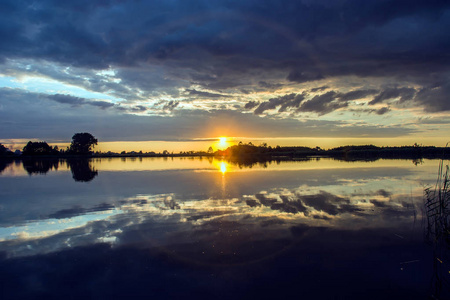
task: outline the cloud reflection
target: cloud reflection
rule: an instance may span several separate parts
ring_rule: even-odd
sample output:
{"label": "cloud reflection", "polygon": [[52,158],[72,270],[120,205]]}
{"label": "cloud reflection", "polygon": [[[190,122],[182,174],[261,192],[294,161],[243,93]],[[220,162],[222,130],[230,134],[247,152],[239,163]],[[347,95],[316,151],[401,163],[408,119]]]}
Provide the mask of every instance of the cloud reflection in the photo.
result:
{"label": "cloud reflection", "polygon": [[[53,235],[28,238],[23,234],[19,238],[0,242],[0,249],[14,256],[30,255],[107,241],[117,246],[130,243],[151,246],[167,246],[173,243],[189,242],[193,236],[197,235],[210,240],[221,231],[226,224],[228,233],[244,230],[246,234],[259,236],[264,228],[287,233],[292,226],[318,226],[346,228],[352,228],[357,220],[360,225],[363,219],[366,227],[390,227],[394,224],[412,222],[415,215],[415,207],[403,201],[384,201],[370,200],[367,204],[354,203],[351,199],[323,191],[316,194],[302,194],[294,190],[290,194],[258,193],[254,195],[230,199],[206,199],[178,200],[175,194],[141,195],[127,199],[115,206],[106,203],[89,208],[75,207],[58,211],[49,215],[48,218],[62,220],[103,211],[110,211],[103,219],[90,221],[76,228],[67,228]],[[378,195],[379,191],[367,197]]]}

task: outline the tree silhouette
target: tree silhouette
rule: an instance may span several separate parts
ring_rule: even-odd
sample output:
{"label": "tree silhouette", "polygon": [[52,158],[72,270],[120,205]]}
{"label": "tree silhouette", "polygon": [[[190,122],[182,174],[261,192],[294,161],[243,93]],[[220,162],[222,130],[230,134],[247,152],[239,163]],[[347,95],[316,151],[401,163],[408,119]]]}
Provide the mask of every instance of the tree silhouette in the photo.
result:
{"label": "tree silhouette", "polygon": [[53,148],[44,141],[38,142],[33,142],[29,141],[25,147],[23,149],[23,155],[53,155],[58,154],[58,152],[57,147]]}
{"label": "tree silhouette", "polygon": [[7,149],[4,145],[0,144],[0,154],[6,153]]}
{"label": "tree silhouette", "polygon": [[2,144],[0,144],[0,157],[5,156],[12,155],[12,152]]}
{"label": "tree silhouette", "polygon": [[92,134],[88,133],[77,133],[72,137],[72,141],[69,150],[70,153],[79,154],[89,154],[93,152],[91,151],[97,143],[98,141]]}

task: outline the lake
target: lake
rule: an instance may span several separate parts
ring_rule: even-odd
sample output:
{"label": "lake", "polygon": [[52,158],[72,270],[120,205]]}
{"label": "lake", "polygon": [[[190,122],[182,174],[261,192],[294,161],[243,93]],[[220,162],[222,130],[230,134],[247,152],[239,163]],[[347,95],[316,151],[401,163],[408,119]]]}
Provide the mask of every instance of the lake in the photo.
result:
{"label": "lake", "polygon": [[425,240],[423,188],[436,182],[439,160],[387,160],[347,162],[324,158],[251,164],[238,164],[211,158],[94,158],[90,160],[62,159],[2,161],[0,167],[0,289],[4,299],[82,299],[146,298],[155,299],[197,298],[202,299],[270,299],[283,297],[313,299],[425,299],[433,295],[442,299],[448,297],[449,265],[444,256],[437,257],[436,246]]}

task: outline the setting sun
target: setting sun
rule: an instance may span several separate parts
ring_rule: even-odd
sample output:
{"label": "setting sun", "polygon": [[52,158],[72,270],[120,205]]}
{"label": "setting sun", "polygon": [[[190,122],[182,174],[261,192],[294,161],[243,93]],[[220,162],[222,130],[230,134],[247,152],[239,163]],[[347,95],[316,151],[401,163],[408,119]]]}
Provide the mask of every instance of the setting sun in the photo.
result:
{"label": "setting sun", "polygon": [[215,148],[218,149],[225,149],[229,147],[230,145],[229,141],[228,143],[228,138],[226,137],[219,137],[217,142],[215,144]]}

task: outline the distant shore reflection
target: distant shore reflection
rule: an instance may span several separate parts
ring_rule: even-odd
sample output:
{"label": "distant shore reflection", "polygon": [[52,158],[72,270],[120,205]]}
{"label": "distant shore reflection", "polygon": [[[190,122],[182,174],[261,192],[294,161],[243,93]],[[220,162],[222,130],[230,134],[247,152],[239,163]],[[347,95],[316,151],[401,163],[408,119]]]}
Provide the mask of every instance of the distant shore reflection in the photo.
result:
{"label": "distant shore reflection", "polygon": [[[44,175],[52,171],[55,172],[70,169],[74,180],[80,182],[89,182],[99,175],[99,171],[150,171],[174,169],[180,170],[193,169],[204,169],[215,170],[223,174],[237,170],[250,169],[265,169],[280,165],[301,164],[316,161],[327,167],[341,165],[341,162],[354,163],[364,163],[388,161],[383,159],[379,159],[370,161],[365,159],[355,160],[346,160],[334,158],[320,157],[309,157],[301,158],[279,157],[272,158],[256,157],[178,157],[149,158],[137,157],[83,158],[36,158],[24,157],[13,159],[0,159],[0,174],[7,173],[10,175],[23,173],[19,169],[24,170],[29,175]],[[423,163],[423,160],[412,160],[412,165],[417,166]],[[389,160],[390,162],[406,160]]]}

